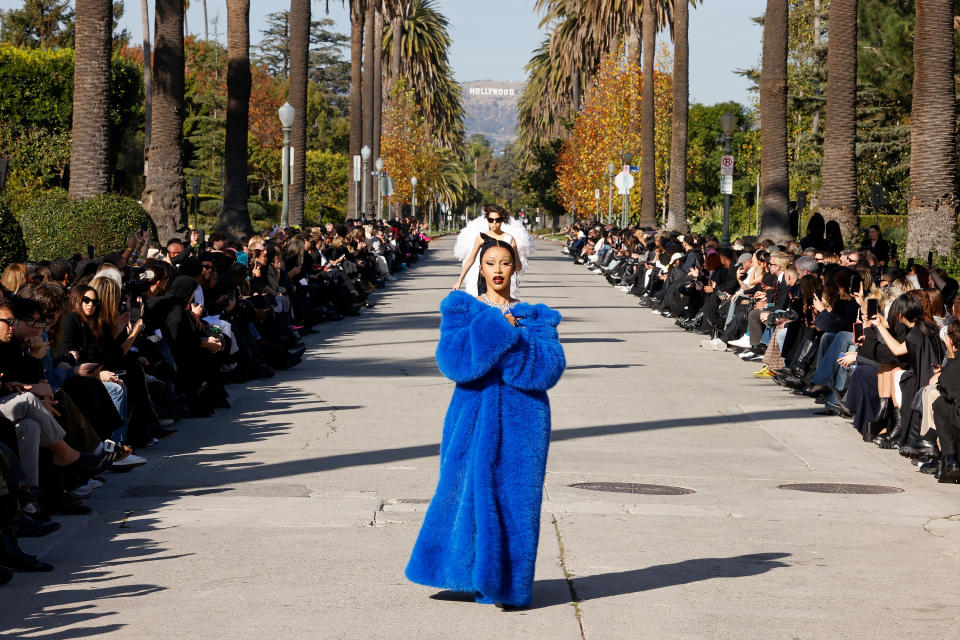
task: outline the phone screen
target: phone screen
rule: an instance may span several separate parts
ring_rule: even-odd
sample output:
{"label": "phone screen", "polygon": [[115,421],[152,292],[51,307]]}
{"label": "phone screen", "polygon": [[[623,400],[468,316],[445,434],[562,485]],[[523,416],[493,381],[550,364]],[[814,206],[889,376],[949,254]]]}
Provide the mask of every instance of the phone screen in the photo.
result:
{"label": "phone screen", "polygon": [[140,320],[142,315],[143,305],[141,298],[131,298],[129,303],[129,307],[130,317],[131,323],[135,323]]}
{"label": "phone screen", "polygon": [[864,338],[864,328],[862,323],[858,322],[853,324],[854,343],[860,343]]}
{"label": "phone screen", "polygon": [[808,305],[805,309],[805,315],[807,323],[811,323],[814,321],[813,310],[812,306]]}
{"label": "phone screen", "polygon": [[932,252],[928,252],[927,261],[927,265],[932,266],[933,264],[933,252],[931,251]]}
{"label": "phone screen", "polygon": [[88,245],[87,250],[87,252],[88,258],[93,259],[95,255],[95,250],[93,245]]}
{"label": "phone screen", "polygon": [[878,314],[878,300],[874,299],[867,299],[867,314],[868,318],[875,318]]}

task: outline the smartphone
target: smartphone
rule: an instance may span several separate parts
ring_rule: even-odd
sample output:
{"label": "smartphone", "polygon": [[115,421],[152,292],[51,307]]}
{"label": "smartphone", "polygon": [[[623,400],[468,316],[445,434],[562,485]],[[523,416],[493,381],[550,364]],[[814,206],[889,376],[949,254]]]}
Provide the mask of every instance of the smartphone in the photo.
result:
{"label": "smartphone", "polygon": [[927,265],[932,267],[933,263],[933,257],[934,255],[932,251],[929,251],[927,257]]}
{"label": "smartphone", "polygon": [[134,324],[139,321],[142,316],[143,306],[142,298],[131,298],[129,304],[130,321]]}
{"label": "smartphone", "polygon": [[807,323],[812,324],[814,321],[813,309],[812,305],[807,305],[805,308],[805,318]]}
{"label": "smartphone", "polygon": [[854,342],[858,344],[862,342],[864,338],[864,328],[862,322],[854,322],[853,325],[853,330]]}
{"label": "smartphone", "polygon": [[145,234],[147,232],[148,226],[146,222],[142,222],[140,225],[140,231]]}
{"label": "smartphone", "polygon": [[92,245],[88,245],[87,250],[87,255],[89,259],[93,259],[95,256],[95,252],[94,245],[90,244]]}
{"label": "smartphone", "polygon": [[867,299],[867,317],[871,319],[876,318],[878,314],[878,300],[874,299]]}

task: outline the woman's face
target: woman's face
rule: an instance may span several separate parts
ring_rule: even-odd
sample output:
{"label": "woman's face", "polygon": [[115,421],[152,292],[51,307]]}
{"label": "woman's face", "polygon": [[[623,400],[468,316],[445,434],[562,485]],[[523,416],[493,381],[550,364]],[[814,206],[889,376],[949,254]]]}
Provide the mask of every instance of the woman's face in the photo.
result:
{"label": "woman's face", "polygon": [[514,270],[513,258],[510,251],[503,247],[495,246],[485,251],[481,264],[481,272],[485,280],[488,289],[495,292],[505,298],[509,298],[510,283]]}
{"label": "woman's face", "polygon": [[495,232],[499,232],[501,228],[503,221],[500,213],[496,212],[489,212],[486,217],[490,230]]}
{"label": "woman's face", "polygon": [[97,293],[93,290],[88,290],[81,296],[81,308],[83,315],[87,318],[92,318],[97,315],[100,306],[100,302]]}

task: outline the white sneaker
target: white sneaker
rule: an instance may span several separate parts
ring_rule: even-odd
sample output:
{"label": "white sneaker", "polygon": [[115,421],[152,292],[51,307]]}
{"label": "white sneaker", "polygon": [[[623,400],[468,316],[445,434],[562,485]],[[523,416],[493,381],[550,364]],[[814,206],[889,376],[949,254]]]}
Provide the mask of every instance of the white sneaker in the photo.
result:
{"label": "white sneaker", "polygon": [[749,349],[751,345],[749,335],[745,333],[742,337],[736,340],[729,341],[725,344],[735,348]]}
{"label": "white sneaker", "polygon": [[651,312],[656,315],[661,315],[661,311],[658,309],[651,309]]}
{"label": "white sneaker", "polygon": [[728,345],[718,338],[714,338],[710,340],[704,340],[701,342],[701,346],[706,349],[712,351],[725,351]]}
{"label": "white sneaker", "polygon": [[88,485],[94,490],[98,489],[104,486],[105,482],[95,477],[90,479]]}
{"label": "white sneaker", "polygon": [[146,459],[135,454],[131,454],[121,460],[117,461],[112,464],[113,467],[124,468],[139,466],[147,463]]}
{"label": "white sneaker", "polygon": [[67,492],[77,498],[82,498],[90,496],[93,492],[93,488],[88,480],[86,484]]}

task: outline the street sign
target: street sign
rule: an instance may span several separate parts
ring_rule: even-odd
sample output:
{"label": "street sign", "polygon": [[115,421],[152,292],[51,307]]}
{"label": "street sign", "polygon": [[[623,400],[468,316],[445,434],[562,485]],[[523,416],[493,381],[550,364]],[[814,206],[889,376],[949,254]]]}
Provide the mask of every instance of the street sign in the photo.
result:
{"label": "street sign", "polygon": [[599,188],[596,188],[594,193],[596,201],[597,200],[599,200],[601,196],[601,192]]}
{"label": "street sign", "polygon": [[353,176],[354,182],[360,182],[362,173],[362,157],[359,155],[353,155]]}
{"label": "street sign", "polygon": [[720,193],[726,195],[731,195],[733,192],[733,175],[721,175]]}
{"label": "street sign", "polygon": [[721,159],[721,175],[726,176],[732,176],[734,168],[734,157],[731,155],[724,155]]}
{"label": "street sign", "polygon": [[630,164],[629,169],[631,173],[638,173],[641,171],[641,167],[637,165],[631,165]]}
{"label": "street sign", "polygon": [[394,181],[390,176],[386,176],[381,178],[381,182],[380,186],[381,192],[384,196],[391,197],[394,192]]}
{"label": "street sign", "polygon": [[618,189],[620,195],[626,195],[634,185],[634,178],[629,172],[621,172],[615,177],[614,182]]}

